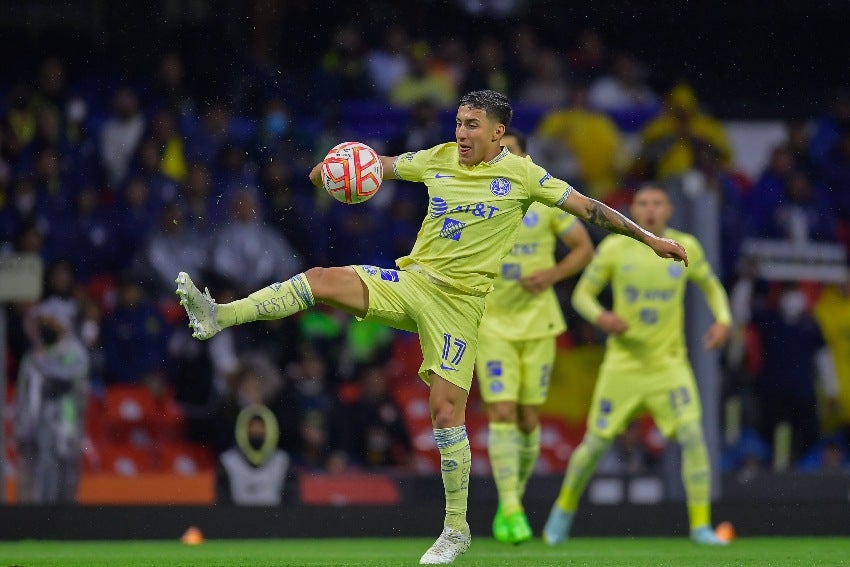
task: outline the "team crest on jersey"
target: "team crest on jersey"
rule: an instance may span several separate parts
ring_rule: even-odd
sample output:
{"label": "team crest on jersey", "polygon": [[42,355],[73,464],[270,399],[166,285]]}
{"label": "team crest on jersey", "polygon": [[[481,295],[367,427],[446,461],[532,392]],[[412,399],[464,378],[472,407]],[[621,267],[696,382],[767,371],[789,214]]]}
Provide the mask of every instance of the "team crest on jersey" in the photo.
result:
{"label": "team crest on jersey", "polygon": [[539,221],[539,215],[535,212],[529,210],[523,218],[523,224],[527,227],[531,228],[537,225]]}
{"label": "team crest on jersey", "polygon": [[668,274],[673,278],[677,278],[681,276],[684,270],[683,266],[677,262],[672,262],[668,267]]}
{"label": "team crest on jersey", "polygon": [[627,303],[634,303],[638,298],[640,294],[639,290],[633,286],[627,286],[624,290],[625,299]]}
{"label": "team crest on jersey", "polygon": [[458,241],[460,240],[462,229],[467,225],[460,221],[447,217],[444,221],[443,227],[439,233],[440,237]]}
{"label": "team crest on jersey", "polygon": [[445,214],[448,210],[448,206],[447,202],[443,199],[439,197],[433,197],[430,202],[431,214],[431,218],[436,218]]}
{"label": "team crest on jersey", "polygon": [[378,272],[378,268],[374,266],[368,265],[361,265],[361,267],[365,272],[371,276],[375,276]]}
{"label": "team crest on jersey", "polygon": [[387,281],[394,282],[398,282],[399,278],[398,271],[393,269],[380,269],[380,276],[382,280]]}
{"label": "team crest on jersey", "polygon": [[511,190],[511,183],[508,179],[501,177],[494,179],[491,183],[490,189],[493,194],[498,197],[503,197],[509,194]]}
{"label": "team crest on jersey", "polygon": [[494,394],[500,394],[504,389],[504,383],[499,380],[492,380],[489,386],[490,392]]}

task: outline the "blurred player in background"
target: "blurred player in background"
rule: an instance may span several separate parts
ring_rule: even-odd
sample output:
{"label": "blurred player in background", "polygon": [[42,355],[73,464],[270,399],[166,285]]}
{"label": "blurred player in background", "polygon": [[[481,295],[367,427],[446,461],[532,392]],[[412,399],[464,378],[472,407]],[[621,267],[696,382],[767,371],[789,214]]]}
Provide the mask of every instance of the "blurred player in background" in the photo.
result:
{"label": "blurred player in background", "polygon": [[[581,194],[528,159],[513,155],[500,144],[513,112],[506,96],[490,90],[472,92],[461,98],[456,117],[456,141],[394,157],[381,156],[385,179],[402,179],[426,184],[431,203],[410,255],[397,259],[398,270],[361,265],[326,268],[316,267],[269,286],[233,303],[218,305],[207,292],[202,294],[184,271],[177,275],[177,292],[188,313],[195,338],[208,339],[225,327],[261,320],[286,318],[319,302],[333,306],[361,318],[419,334],[424,359],[418,375],[430,386],[429,402],[436,444],[441,456],[446,509],[443,533],[419,561],[423,564],[448,564],[468,549],[471,539],[466,517],[471,454],[465,426],[465,412],[477,348],[479,323],[484,311],[484,298],[491,290],[501,259],[508,253],[527,207],[534,201],[561,208],[614,232],[625,234],[650,246],[659,256],[687,261],[685,250],[675,241],[655,236],[608,207]],[[310,173],[310,180],[321,188],[321,162]],[[356,242],[338,242],[353,247],[356,254]]]}
{"label": "blurred player in background", "polygon": [[[668,228],[667,223],[672,213],[672,206],[666,191],[654,186],[645,186],[636,192],[631,208],[632,216],[639,225],[655,234],[677,239],[687,247],[691,261],[689,267],[661,260],[619,236],[606,237],[599,246],[595,257],[580,279],[572,296],[573,306],[580,315],[610,334],[595,390],[584,439],[572,455],[561,490],[544,528],[544,540],[552,546],[566,540],[581,496],[599,461],[617,434],[621,433],[640,410],[649,409],[657,425],[666,436],[674,436],[682,448],[682,477],[686,492],[691,538],[699,544],[718,545],[726,543],[715,536],[710,524],[710,466],[701,423],[701,405],[692,369],[688,360],[684,336],[684,300],[687,281],[692,281],[700,287],[715,318],[702,340],[706,349],[716,349],[727,341],[731,319],[727,295],[705,258],[701,246],[692,235]],[[596,297],[610,281],[613,293],[613,311],[607,311]]]}
{"label": "blurred player in background", "polygon": [[[488,452],[500,502],[493,522],[493,537],[500,542],[520,543],[532,538],[532,532],[522,506],[522,496],[540,451],[539,407],[546,399],[556,351],[555,338],[567,328],[553,288],[554,284],[581,271],[593,257],[593,244],[584,225],[571,214],[534,202],[523,218],[514,246],[503,260],[493,291],[487,297],[485,314],[481,321],[476,369],[482,398],[486,404],[489,423]],[[524,134],[509,128],[501,142],[512,154],[523,157],[527,155]],[[555,253],[558,238],[569,247],[570,252],[556,264]]]}

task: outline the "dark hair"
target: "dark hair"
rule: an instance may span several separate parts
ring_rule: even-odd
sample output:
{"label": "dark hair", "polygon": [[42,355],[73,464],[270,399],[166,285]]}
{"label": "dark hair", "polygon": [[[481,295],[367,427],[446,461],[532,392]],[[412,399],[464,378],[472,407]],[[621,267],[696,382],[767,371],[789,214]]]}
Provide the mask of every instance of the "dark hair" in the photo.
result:
{"label": "dark hair", "polygon": [[488,117],[494,118],[499,122],[505,125],[505,127],[509,126],[512,116],[512,109],[508,97],[501,93],[491,90],[480,90],[470,92],[462,96],[459,102],[459,106],[467,106],[485,111]]}
{"label": "dark hair", "polygon": [[527,153],[527,138],[525,134],[519,130],[514,128],[506,128],[504,136],[511,136],[515,138],[520,149],[523,153]]}

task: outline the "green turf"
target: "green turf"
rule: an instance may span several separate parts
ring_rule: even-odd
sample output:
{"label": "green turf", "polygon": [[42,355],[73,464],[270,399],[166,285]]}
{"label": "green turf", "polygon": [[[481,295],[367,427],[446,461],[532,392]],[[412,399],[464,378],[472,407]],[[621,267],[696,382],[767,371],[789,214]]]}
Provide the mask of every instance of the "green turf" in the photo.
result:
{"label": "green turf", "polygon": [[[262,567],[339,565],[366,566],[399,566],[416,565],[420,556],[431,542],[429,539],[392,539],[262,540],[230,540],[208,541],[198,546],[186,546],[176,542],[147,541],[129,542],[86,542],[28,541],[0,544],[0,566],[49,567],[231,567],[239,566]],[[727,548],[708,548],[696,546],[685,539],[638,538],[577,538],[559,547],[550,548],[538,540],[516,547],[497,543],[490,538],[477,537],[469,551],[454,563],[460,567],[496,566],[500,567],[549,566],[710,567],[743,566],[775,567],[848,565],[850,561],[850,538],[740,538]]]}

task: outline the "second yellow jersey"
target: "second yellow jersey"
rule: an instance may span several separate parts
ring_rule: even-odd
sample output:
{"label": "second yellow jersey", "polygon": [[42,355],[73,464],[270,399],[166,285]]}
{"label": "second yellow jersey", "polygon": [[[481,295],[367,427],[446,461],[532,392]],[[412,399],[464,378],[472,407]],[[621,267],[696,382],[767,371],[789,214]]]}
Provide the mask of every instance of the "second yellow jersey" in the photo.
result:
{"label": "second yellow jersey", "polygon": [[428,189],[429,209],[410,254],[397,260],[398,267],[404,269],[416,266],[436,278],[464,292],[483,296],[491,291],[503,257],[508,253],[527,209],[534,200],[549,206],[557,206],[565,201],[573,189],[569,184],[550,175],[530,159],[513,155],[505,148],[492,160],[469,166],[458,163],[457,143],[446,143],[424,150],[402,154],[395,160],[394,171],[400,179],[424,183]]}
{"label": "second yellow jersey", "polygon": [[[602,309],[595,297],[610,281],[613,297],[613,312],[626,321],[629,330],[620,335],[610,335],[607,342],[606,363],[631,368],[663,367],[674,361],[685,361],[687,356],[684,332],[684,299],[687,281],[701,284],[710,278],[716,279],[696,238],[689,234],[667,228],[663,236],[679,241],[688,253],[689,265],[658,257],[649,247],[622,235],[608,235],[599,245],[596,255],[581,277],[573,296],[573,304],[582,316],[595,322],[595,318]],[[728,305],[724,294],[720,301],[710,306],[718,319],[728,322]]]}
{"label": "second yellow jersey", "polygon": [[520,285],[519,279],[555,265],[555,251],[558,238],[570,230],[577,221],[575,217],[559,209],[546,206],[535,202],[528,209],[518,230],[515,243],[502,261],[500,272],[495,282],[495,289],[487,296],[485,314],[481,322],[480,334],[511,340],[527,340],[558,335],[566,329],[565,321],[554,289],[550,288],[539,294],[530,293]]}

